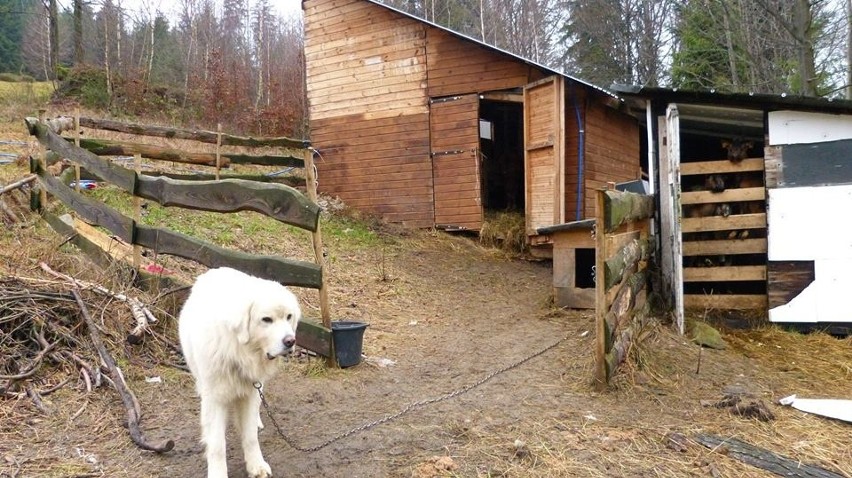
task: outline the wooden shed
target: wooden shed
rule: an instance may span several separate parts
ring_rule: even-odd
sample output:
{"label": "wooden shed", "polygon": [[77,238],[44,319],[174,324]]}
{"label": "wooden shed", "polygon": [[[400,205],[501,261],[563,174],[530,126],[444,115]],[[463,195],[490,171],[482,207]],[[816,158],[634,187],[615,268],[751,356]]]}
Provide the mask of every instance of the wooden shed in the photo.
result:
{"label": "wooden shed", "polygon": [[664,279],[672,297],[677,315],[682,319],[684,309],[748,309],[766,312],[770,321],[801,324],[852,331],[852,316],[844,296],[852,287],[852,235],[843,211],[852,210],[852,101],[762,94],[727,94],[638,87],[614,87],[634,109],[653,139],[649,153],[660,192],[660,238]]}
{"label": "wooden shed", "polygon": [[480,231],[487,210],[524,212],[529,242],[547,254],[553,239],[538,229],[593,216],[594,190],[610,182],[634,180],[640,177],[640,133],[637,119],[623,111],[625,105],[608,91],[372,0],[304,0],[306,75],[312,144],[318,151],[319,191],[339,197],[349,206],[380,215],[385,220],[417,227]]}

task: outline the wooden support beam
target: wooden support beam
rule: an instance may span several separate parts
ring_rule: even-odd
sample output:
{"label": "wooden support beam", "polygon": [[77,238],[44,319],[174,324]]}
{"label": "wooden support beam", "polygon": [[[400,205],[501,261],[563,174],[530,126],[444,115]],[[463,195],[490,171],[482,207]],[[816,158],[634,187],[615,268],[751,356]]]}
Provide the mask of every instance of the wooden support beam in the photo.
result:
{"label": "wooden support beam", "polygon": [[683,256],[713,255],[742,254],[758,254],[767,252],[767,238],[757,238],[755,239],[741,239],[721,240],[699,241],[688,241],[683,243]]}
{"label": "wooden support beam", "polygon": [[700,232],[707,232],[727,230],[762,229],[767,227],[766,213],[751,213],[753,214],[731,215],[726,217],[722,216],[696,217],[691,218],[687,217],[682,218],[681,228],[683,233]]}
{"label": "wooden support beam", "polygon": [[764,158],[750,158],[745,159],[738,163],[734,163],[727,159],[723,160],[694,162],[682,162],[680,165],[680,172],[682,176],[712,174],[732,173],[756,171],[764,171]]}
{"label": "wooden support beam", "polygon": [[299,322],[296,335],[296,343],[301,347],[314,352],[324,357],[330,357],[332,349],[332,331],[321,324],[308,319],[303,318]]}
{"label": "wooden support beam", "polygon": [[762,201],[766,199],[766,189],[763,187],[753,187],[749,188],[743,188],[727,189],[721,192],[703,191],[683,192],[681,195],[681,205],[717,203],[728,203],[748,201]]}
{"label": "wooden support beam", "polygon": [[767,279],[767,267],[764,265],[756,265],[752,266],[709,267],[684,267],[684,282],[716,282],[739,281],[763,281]]}
{"label": "wooden support beam", "polygon": [[609,190],[604,192],[603,201],[603,207],[605,211],[606,222],[603,225],[605,230],[598,230],[598,233],[611,232],[615,230],[620,226],[628,222],[649,218],[653,213],[653,197],[629,192],[624,192]]}
{"label": "wooden support beam", "polygon": [[684,294],[684,307],[687,309],[694,309],[705,310],[709,309],[720,310],[755,310],[766,309],[767,305],[767,295],[727,294]]}
{"label": "wooden support beam", "polygon": [[[174,128],[126,123],[110,120],[81,117],[79,121],[80,126],[92,129],[111,131],[137,135],[198,141],[203,143],[214,144],[218,141],[215,132],[196,130],[187,130]],[[278,147],[300,149],[310,146],[310,142],[306,140],[282,137],[253,138],[222,134],[222,144],[232,146],[261,147]],[[58,133],[72,129],[74,125],[73,118],[62,117],[44,121],[54,132]]]}

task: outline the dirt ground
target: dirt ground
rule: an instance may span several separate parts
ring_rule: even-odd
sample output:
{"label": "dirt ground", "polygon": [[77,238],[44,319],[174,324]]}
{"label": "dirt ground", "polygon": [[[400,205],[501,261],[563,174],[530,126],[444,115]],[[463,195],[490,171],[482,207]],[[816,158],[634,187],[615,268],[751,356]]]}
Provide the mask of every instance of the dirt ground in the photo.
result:
{"label": "dirt ground", "polygon": [[[363,345],[366,361],[349,369],[325,369],[318,360],[298,359],[282,360],[282,371],[265,389],[274,416],[288,434],[303,447],[311,447],[347,431],[402,410],[409,404],[459,391],[556,343],[553,348],[462,393],[415,409],[395,419],[343,438],[312,454],[293,450],[278,436],[267,417],[260,443],[277,477],[588,477],[701,476],[758,477],[774,475],[729,457],[725,447],[708,449],[695,442],[699,432],[737,439],[852,478],[852,425],[809,415],[776,404],[778,399],[794,393],[807,398],[852,398],[852,341],[819,334],[801,335],[762,325],[751,331],[722,330],[729,347],[725,350],[701,349],[662,324],[636,349],[612,391],[597,394],[592,387],[594,324],[591,312],[554,309],[550,301],[551,264],[510,258],[471,239],[424,231],[399,236],[392,249],[331,249],[330,292],[334,319],[368,322]],[[189,374],[143,358],[146,344],[120,349],[129,385],[136,391],[143,410],[142,428],[148,441],[175,440],[175,450],[161,455],[138,450],[128,437],[119,395],[106,387],[87,393],[78,379],[43,400],[48,413],[40,411],[25,397],[0,400],[0,477],[203,477],[205,468],[197,421],[199,407]],[[765,422],[713,406],[732,390],[767,406],[776,419]],[[228,460],[232,477],[246,477],[239,444],[230,433]],[[17,273],[30,274],[35,268],[20,251],[3,251],[4,275],[13,256],[22,260]],[[298,291],[308,315],[316,317],[316,292]],[[171,320],[161,320],[160,328],[175,327]]]}

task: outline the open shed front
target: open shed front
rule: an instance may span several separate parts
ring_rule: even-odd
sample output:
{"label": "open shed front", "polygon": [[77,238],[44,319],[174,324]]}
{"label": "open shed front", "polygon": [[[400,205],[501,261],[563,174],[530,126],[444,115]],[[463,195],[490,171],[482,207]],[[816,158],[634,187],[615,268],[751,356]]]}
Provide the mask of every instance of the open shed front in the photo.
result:
{"label": "open shed front", "polygon": [[766,310],[767,232],[763,148],[763,113],[759,110],[670,103],[657,122],[659,153],[660,189],[660,236],[664,287],[671,292],[678,322],[682,326],[684,309],[708,310],[713,309]]}
{"label": "open shed front", "polygon": [[848,271],[852,263],[852,241],[846,221],[838,220],[837,212],[852,208],[852,102],[759,95],[726,95],[651,89],[644,95],[633,90],[620,91],[643,116],[652,141],[648,159],[659,168],[659,237],[663,285],[680,322],[685,310],[706,311],[727,310],[729,317],[767,317],[771,322],[794,323],[846,333],[852,330],[852,315],[842,303],[852,284]]}

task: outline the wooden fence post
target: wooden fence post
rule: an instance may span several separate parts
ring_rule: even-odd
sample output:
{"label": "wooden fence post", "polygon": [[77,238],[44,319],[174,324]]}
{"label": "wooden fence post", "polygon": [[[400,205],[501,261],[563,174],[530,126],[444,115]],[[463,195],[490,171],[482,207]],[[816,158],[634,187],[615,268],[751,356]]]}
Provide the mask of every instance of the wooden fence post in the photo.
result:
{"label": "wooden fence post", "polygon": [[216,144],[216,156],[215,177],[216,181],[220,179],[221,159],[222,129],[221,123],[217,123]]}
{"label": "wooden fence post", "polygon": [[[327,289],[325,261],[323,250],[321,231],[321,221],[317,221],[316,231],[312,233],[313,243],[316,260],[321,270],[322,284],[319,290],[321,317],[323,326],[330,330],[332,325],[329,307],[328,291]],[[313,150],[307,147],[304,151],[304,159],[306,178],[306,191],[309,199],[315,203],[318,203],[317,186],[317,176],[313,159]],[[331,340],[330,353],[327,361],[329,366],[336,367],[337,365],[334,348],[333,340]]]}
{"label": "wooden fence post", "polygon": [[[135,223],[138,224],[141,222],[141,198],[134,194],[132,199],[133,211],[133,218]],[[137,274],[141,267],[141,246],[137,244],[133,244],[133,266]],[[142,157],[140,153],[136,153],[134,156],[134,168],[138,179],[138,177],[141,171],[141,161]]]}
{"label": "wooden fence post", "polygon": [[607,335],[605,298],[606,292],[605,270],[606,250],[605,197],[604,190],[596,190],[596,219],[594,232],[595,236],[595,285],[596,301],[595,320],[596,330],[595,357],[595,388],[599,391],[605,390],[607,386],[606,356],[606,349]]}
{"label": "wooden fence post", "polygon": [[[75,108],[74,119],[74,138],[76,147],[80,147],[80,121],[79,106]],[[80,165],[76,163],[74,164],[75,180],[75,190],[80,193],[81,190],[81,184]]]}
{"label": "wooden fence post", "polygon": [[[39,188],[38,200],[39,202],[39,211],[44,210],[47,205],[47,192],[43,186]],[[46,149],[39,141],[39,158],[36,159],[40,164],[42,168],[46,169]],[[38,111],[39,124],[46,125],[46,109],[41,107]]]}

